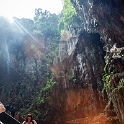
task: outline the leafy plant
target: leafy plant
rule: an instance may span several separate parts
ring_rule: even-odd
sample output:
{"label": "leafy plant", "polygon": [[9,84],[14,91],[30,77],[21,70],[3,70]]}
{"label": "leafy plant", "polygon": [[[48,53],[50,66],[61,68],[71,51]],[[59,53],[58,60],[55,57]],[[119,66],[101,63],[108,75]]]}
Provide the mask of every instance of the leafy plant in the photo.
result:
{"label": "leafy plant", "polygon": [[64,33],[64,31],[67,27],[68,26],[74,27],[72,26],[76,23],[77,25],[77,23],[81,23],[82,22],[78,15],[77,14],[74,7],[73,6],[70,0],[64,0],[64,4],[63,8],[62,13],[60,16],[59,27],[60,32],[61,30],[61,35],[63,31]]}
{"label": "leafy plant", "polygon": [[45,87],[43,88],[42,88],[41,92],[44,91],[49,91],[55,86],[56,82],[52,80],[54,79],[52,78],[48,81],[47,82],[47,83]]}
{"label": "leafy plant", "polygon": [[75,83],[76,82],[76,78],[74,76],[70,76],[69,79],[70,81]]}

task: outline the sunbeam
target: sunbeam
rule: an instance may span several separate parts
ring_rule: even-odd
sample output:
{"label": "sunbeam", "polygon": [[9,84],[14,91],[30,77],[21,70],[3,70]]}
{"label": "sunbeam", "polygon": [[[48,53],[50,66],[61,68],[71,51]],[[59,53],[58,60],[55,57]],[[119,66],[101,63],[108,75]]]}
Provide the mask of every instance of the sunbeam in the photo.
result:
{"label": "sunbeam", "polygon": [[5,42],[5,47],[7,60],[7,72],[9,76],[9,67],[10,57],[8,47],[6,41]]}
{"label": "sunbeam", "polygon": [[15,25],[16,23],[19,28],[20,28],[29,35],[32,39],[38,43],[39,43],[36,38],[27,31],[17,20],[18,19],[13,18],[15,23]]}

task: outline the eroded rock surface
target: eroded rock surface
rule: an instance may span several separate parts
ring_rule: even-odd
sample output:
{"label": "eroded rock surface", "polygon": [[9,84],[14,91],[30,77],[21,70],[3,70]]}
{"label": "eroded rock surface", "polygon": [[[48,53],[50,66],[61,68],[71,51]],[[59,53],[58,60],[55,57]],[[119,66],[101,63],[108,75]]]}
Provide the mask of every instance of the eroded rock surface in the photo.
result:
{"label": "eroded rock surface", "polygon": [[[58,100],[55,107],[64,110],[66,120],[69,120],[84,117],[98,115],[96,114],[102,112],[105,106],[105,104],[103,100],[102,95],[100,92],[101,91],[103,86],[102,81],[102,77],[103,69],[105,64],[104,60],[104,56],[103,45],[100,41],[100,35],[97,33],[89,33],[85,31],[80,34],[80,38],[76,44],[74,49],[70,56],[61,56],[61,58],[65,58],[58,61],[60,62],[54,63],[54,67],[53,70],[55,73],[55,79],[59,84],[60,88],[56,88],[56,95],[54,94]],[[65,42],[63,40],[63,46],[67,45],[66,46],[70,43],[71,45],[71,41]],[[63,47],[63,51],[68,54],[67,48]]]}
{"label": "eroded rock surface", "polygon": [[[64,42],[63,40],[61,43],[61,53],[58,62],[54,63],[54,67],[53,71],[55,72],[55,79],[61,84],[60,88],[62,92],[57,91],[58,95],[57,98],[62,96],[64,94],[65,98],[60,100],[64,102],[63,106],[63,111],[67,113],[71,113],[70,117],[66,117],[70,115],[69,114],[65,115],[67,120],[72,119],[72,114],[76,118],[89,116],[93,115],[98,114],[103,111],[104,111],[107,116],[113,120],[111,123],[115,124],[115,117],[118,123],[124,124],[124,107],[123,109],[124,101],[123,95],[124,89],[124,46],[124,4],[124,0],[84,0],[86,1],[80,0],[71,0],[76,11],[81,18],[84,25],[80,28],[84,29],[80,33],[76,38],[75,42],[73,44],[69,41]],[[69,54],[68,48],[71,49]],[[61,105],[59,104],[58,108],[60,107]],[[68,47],[70,43],[70,47]]]}

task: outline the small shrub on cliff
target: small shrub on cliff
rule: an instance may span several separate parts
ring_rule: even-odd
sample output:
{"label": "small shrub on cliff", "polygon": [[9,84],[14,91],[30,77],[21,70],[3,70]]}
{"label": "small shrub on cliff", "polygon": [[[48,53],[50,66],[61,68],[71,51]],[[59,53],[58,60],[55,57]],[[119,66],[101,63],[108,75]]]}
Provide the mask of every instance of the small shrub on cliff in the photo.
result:
{"label": "small shrub on cliff", "polygon": [[57,82],[54,82],[52,78],[48,81],[47,82],[47,83],[45,87],[44,88],[43,87],[41,91],[47,91],[51,90],[56,83]]}
{"label": "small shrub on cliff", "polygon": [[74,76],[70,76],[69,78],[69,82],[70,81],[75,83],[76,82],[76,78]]}

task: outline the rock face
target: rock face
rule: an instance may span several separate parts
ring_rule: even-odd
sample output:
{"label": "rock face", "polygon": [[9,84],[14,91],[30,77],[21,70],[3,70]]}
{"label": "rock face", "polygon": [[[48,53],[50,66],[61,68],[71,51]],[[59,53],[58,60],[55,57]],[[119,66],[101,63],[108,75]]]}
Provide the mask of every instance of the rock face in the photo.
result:
{"label": "rock face", "polygon": [[61,46],[62,48],[62,44],[67,47],[63,47],[63,51],[66,53],[66,57],[62,54],[61,54],[59,62],[54,64],[54,69],[52,70],[56,73],[55,78],[57,82],[58,82],[60,87],[56,89],[56,94],[57,99],[61,99],[61,104],[59,100],[56,103],[56,108],[63,109],[66,114],[65,118],[68,120],[84,117],[96,115],[101,112],[102,112],[105,106],[102,96],[99,91],[101,91],[103,86],[102,81],[102,77],[103,69],[105,64],[104,59],[103,45],[100,41],[100,35],[97,33],[88,33],[85,31],[80,34],[80,35],[78,40],[75,46],[70,48],[74,48],[72,53],[71,53],[69,57],[68,45],[72,46],[74,45],[72,41],[70,41],[66,42],[62,41]]}
{"label": "rock face", "polygon": [[[81,31],[72,45],[71,40],[67,41],[63,41],[60,43],[62,48],[58,62],[54,63],[54,67],[53,71],[55,72],[55,79],[60,85],[58,89],[56,89],[56,97],[61,99],[60,101],[58,100],[56,108],[60,108],[64,111],[62,112],[69,113],[65,115],[67,120],[77,118],[98,114],[104,110],[107,115],[118,120],[122,124],[124,123],[124,107],[123,109],[124,101],[123,95],[124,89],[124,59],[123,55],[124,41],[124,32],[123,28],[124,20],[124,0],[84,0],[86,1],[81,0],[75,1],[76,0],[71,0],[76,11],[83,21],[84,27],[82,27],[83,31]],[[63,102],[63,105],[59,102]]]}
{"label": "rock face", "polygon": [[33,43],[35,42],[30,38],[29,39],[27,38],[25,42],[18,44],[16,44],[13,40],[9,45],[7,44],[9,51],[6,51],[5,49],[5,45],[1,46],[3,45],[0,46],[1,51],[0,56],[0,68],[1,72],[0,77],[0,101],[1,101],[5,104],[7,104],[11,102],[16,104],[16,108],[17,110],[23,107],[24,106],[24,102],[23,99],[28,99],[26,95],[21,95],[22,93],[31,95],[32,92],[36,92],[33,90],[37,87],[43,86],[45,81],[40,85],[41,76],[43,72],[43,68],[41,71],[41,64],[43,64],[42,59],[38,56],[41,56],[41,52],[43,52],[44,46],[42,40],[41,43],[37,42]]}

